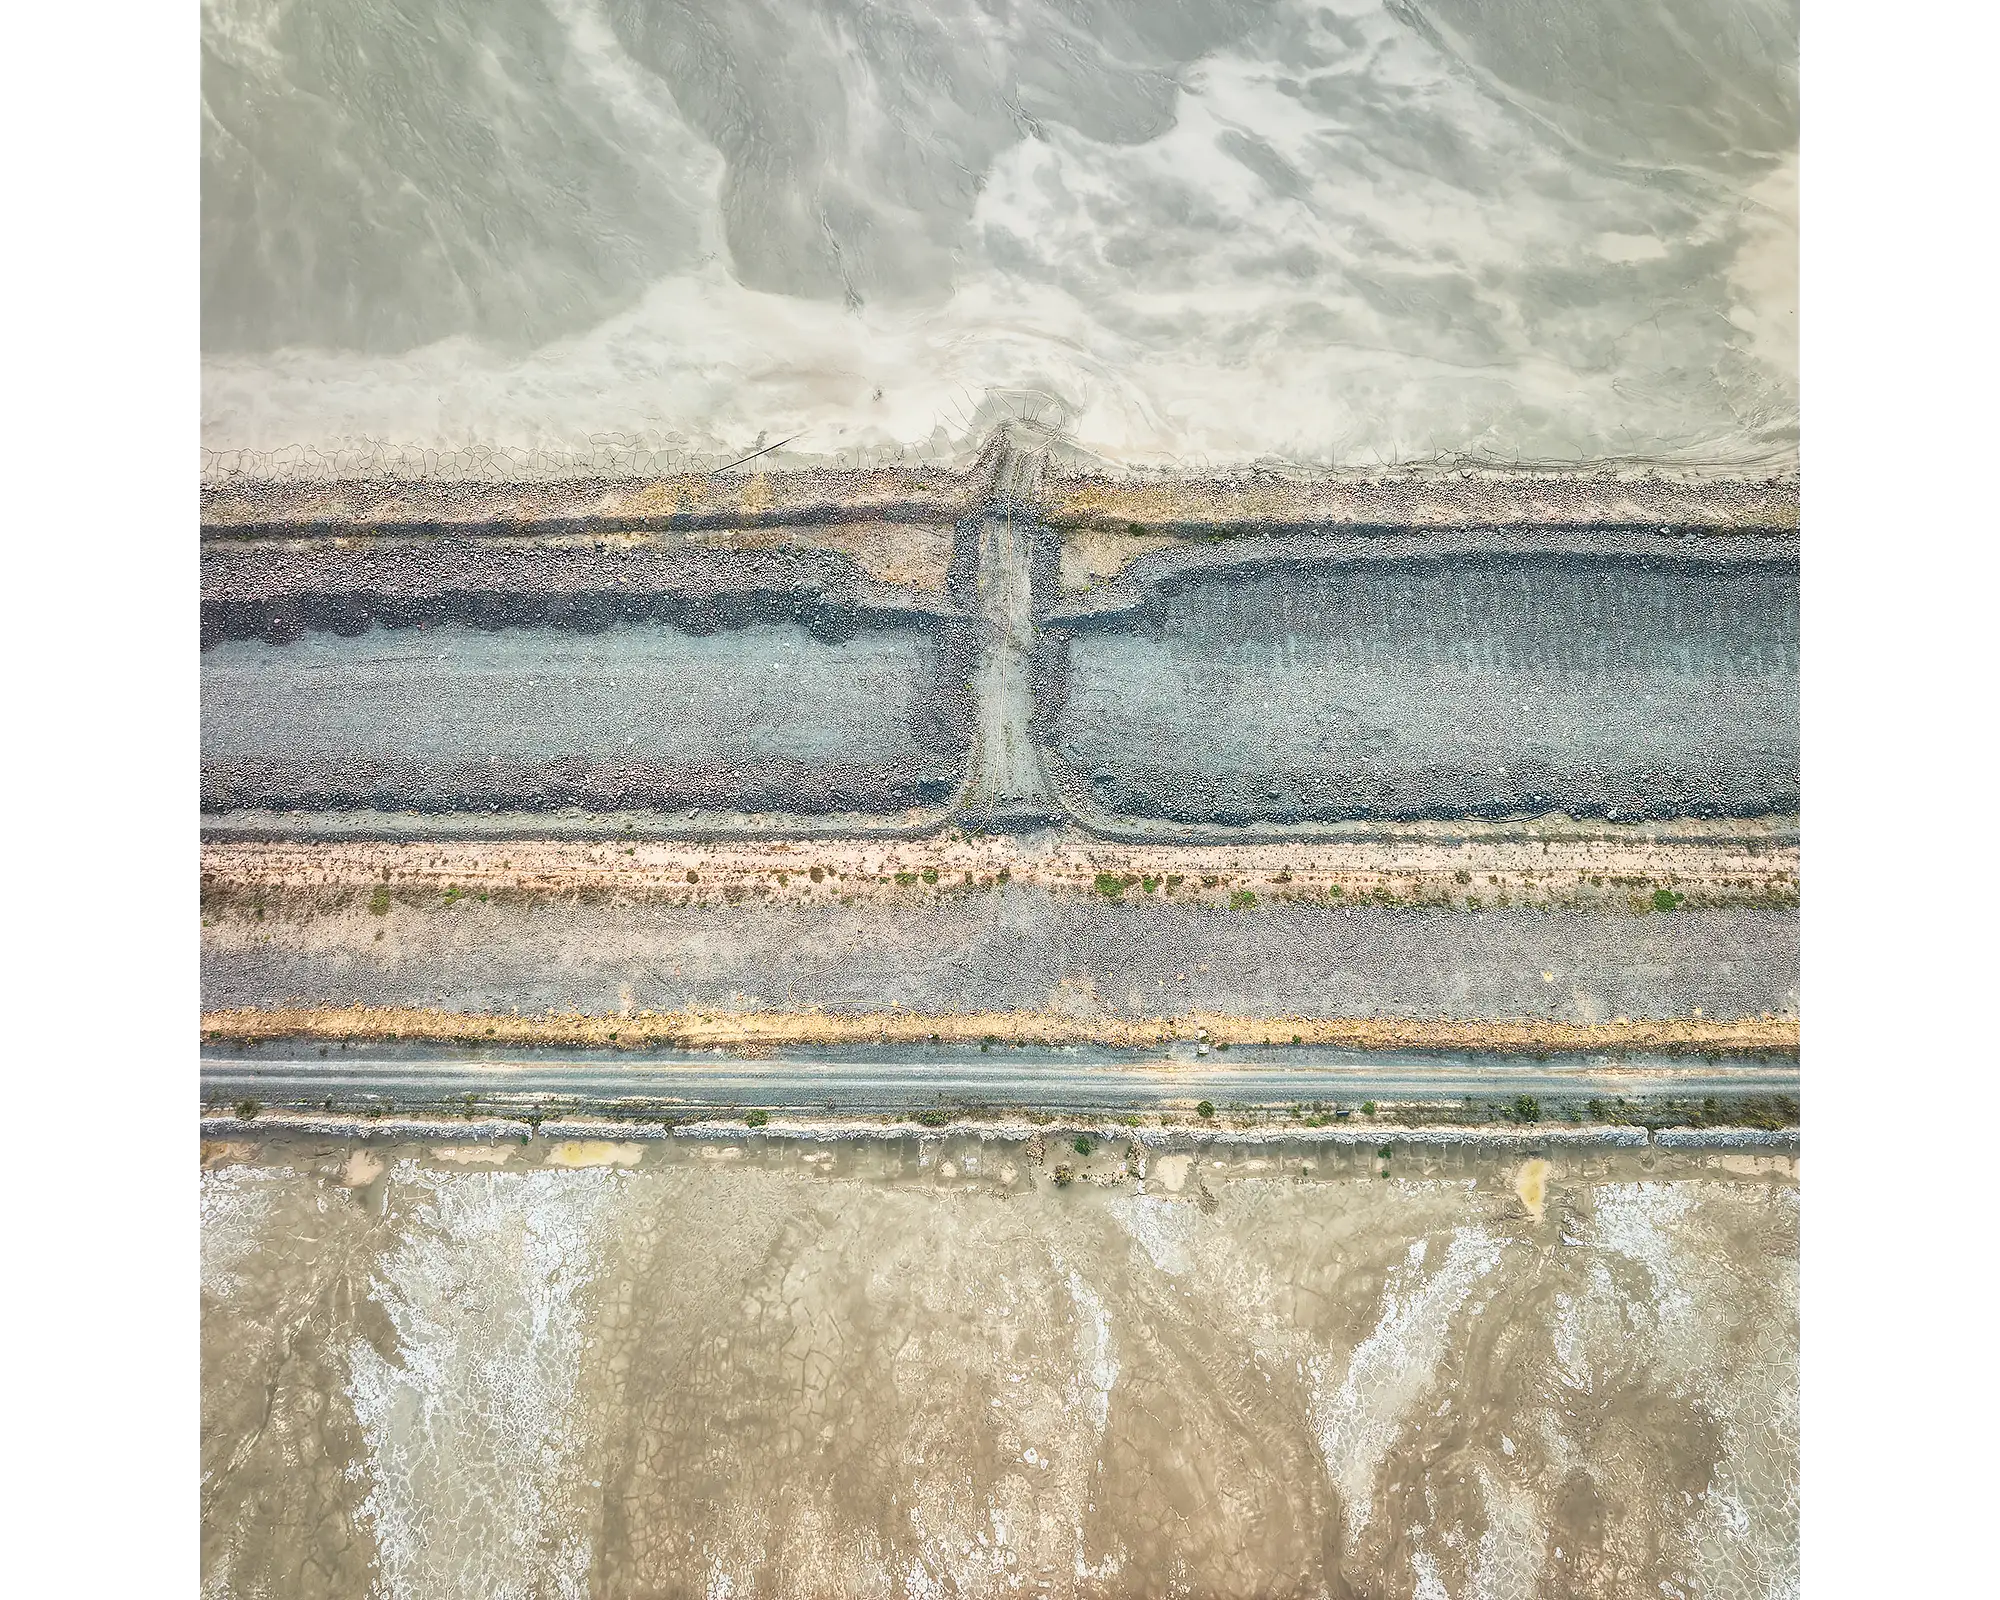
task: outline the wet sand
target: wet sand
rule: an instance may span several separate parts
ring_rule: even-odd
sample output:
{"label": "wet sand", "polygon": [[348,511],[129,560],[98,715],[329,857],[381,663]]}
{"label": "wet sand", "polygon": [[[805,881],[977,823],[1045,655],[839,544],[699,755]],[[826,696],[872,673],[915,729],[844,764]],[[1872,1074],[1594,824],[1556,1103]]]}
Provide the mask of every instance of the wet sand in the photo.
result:
{"label": "wet sand", "polygon": [[1797,1588],[1797,1162],[1790,1155],[1548,1147],[1537,1219],[1520,1153],[1441,1148],[1093,1147],[1085,1155],[1052,1128],[1032,1138],[869,1141],[542,1141],[474,1147],[496,1166],[455,1167],[420,1145],[375,1150],[379,1173],[347,1143],[237,1140],[210,1149],[203,1177],[203,1554],[205,1590],[230,1595],[827,1594],[1764,1594]]}

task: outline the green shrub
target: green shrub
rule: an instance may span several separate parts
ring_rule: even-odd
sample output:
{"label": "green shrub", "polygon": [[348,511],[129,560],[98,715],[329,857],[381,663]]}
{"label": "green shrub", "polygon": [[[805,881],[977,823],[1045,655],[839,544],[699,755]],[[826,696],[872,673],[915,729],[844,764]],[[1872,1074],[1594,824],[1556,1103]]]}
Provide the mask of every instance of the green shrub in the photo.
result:
{"label": "green shrub", "polygon": [[376,916],[386,916],[391,905],[390,892],[386,885],[377,885],[372,891],[368,907],[369,912]]}
{"label": "green shrub", "polygon": [[1666,888],[1659,888],[1654,891],[1651,900],[1653,911],[1664,913],[1674,911],[1684,904],[1685,896]]}
{"label": "green shrub", "polygon": [[1373,1117],[1376,1112],[1376,1103],[1371,1100],[1367,1100],[1361,1103],[1360,1109],[1365,1116]]}
{"label": "green shrub", "polygon": [[1196,1107],[1197,1116],[1205,1120],[1213,1118],[1215,1112],[1215,1108],[1212,1102],[1207,1100],[1202,1100]]}
{"label": "green shrub", "polygon": [[1054,1182],[1058,1188],[1066,1188],[1073,1182],[1075,1174],[1068,1165],[1059,1165],[1054,1168],[1053,1174]]}
{"label": "green shrub", "polygon": [[1086,1135],[1079,1135],[1073,1142],[1073,1148],[1079,1156],[1088,1157],[1093,1153],[1095,1146],[1091,1138]]}
{"label": "green shrub", "polygon": [[245,1098],[235,1103],[234,1110],[237,1117],[244,1120],[249,1120],[255,1118],[262,1108],[260,1102],[253,1098]]}
{"label": "green shrub", "polygon": [[939,875],[936,868],[932,867],[923,870],[921,874],[922,881],[927,885],[935,885],[938,881]]}
{"label": "green shrub", "polygon": [[1122,878],[1112,874],[1100,872],[1095,877],[1094,886],[1097,893],[1113,899],[1121,897],[1126,886]]}
{"label": "green shrub", "polygon": [[1230,907],[1237,910],[1253,908],[1257,903],[1257,897],[1254,892],[1246,890],[1238,890],[1231,893],[1229,903]]}
{"label": "green shrub", "polygon": [[763,1127],[767,1124],[769,1119],[766,1111],[760,1109],[747,1112],[744,1120],[747,1126],[754,1129]]}
{"label": "green shrub", "polygon": [[1541,1111],[1538,1100],[1534,1097],[1526,1094],[1522,1094],[1516,1097],[1513,1108],[1520,1121],[1535,1122],[1539,1120]]}
{"label": "green shrub", "polygon": [[927,1108],[913,1113],[913,1120],[922,1126],[937,1128],[947,1125],[951,1119],[950,1113],[944,1109],[934,1108]]}

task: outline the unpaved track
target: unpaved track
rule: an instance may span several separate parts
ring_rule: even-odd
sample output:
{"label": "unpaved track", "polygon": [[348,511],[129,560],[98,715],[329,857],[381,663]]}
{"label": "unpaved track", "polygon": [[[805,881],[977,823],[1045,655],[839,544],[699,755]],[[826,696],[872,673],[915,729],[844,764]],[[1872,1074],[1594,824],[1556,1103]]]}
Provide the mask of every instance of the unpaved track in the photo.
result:
{"label": "unpaved track", "polygon": [[880,1113],[943,1104],[1121,1110],[1206,1100],[1220,1106],[1456,1100],[1468,1096],[1565,1100],[1591,1097],[1797,1095],[1797,1062],[1722,1067],[1661,1061],[1555,1066],[1517,1057],[1435,1058],[1389,1056],[1243,1061],[1107,1060],[1102,1053],[941,1051],[904,1055],[743,1062],[724,1059],[417,1059],[356,1053],[323,1059],[311,1055],[265,1060],[205,1058],[201,1074],[204,1098],[307,1105],[379,1095],[404,1108],[477,1095],[609,1102],[644,1100],[696,1107],[752,1106],[816,1112]]}

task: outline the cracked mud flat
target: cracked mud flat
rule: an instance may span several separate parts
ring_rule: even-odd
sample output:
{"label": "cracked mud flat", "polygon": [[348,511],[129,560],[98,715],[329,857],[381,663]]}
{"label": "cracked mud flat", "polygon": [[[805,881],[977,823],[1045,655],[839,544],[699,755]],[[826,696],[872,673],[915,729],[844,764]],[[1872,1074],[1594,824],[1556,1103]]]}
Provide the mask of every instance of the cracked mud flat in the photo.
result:
{"label": "cracked mud flat", "polygon": [[1052,1131],[1034,1138],[626,1146],[592,1139],[451,1149],[244,1141],[204,1148],[202,1476],[204,1593],[389,1596],[966,1594],[1766,1595],[1797,1592],[1797,1159],[1783,1155],[1552,1148],[1539,1153],[1204,1148],[1076,1153]]}

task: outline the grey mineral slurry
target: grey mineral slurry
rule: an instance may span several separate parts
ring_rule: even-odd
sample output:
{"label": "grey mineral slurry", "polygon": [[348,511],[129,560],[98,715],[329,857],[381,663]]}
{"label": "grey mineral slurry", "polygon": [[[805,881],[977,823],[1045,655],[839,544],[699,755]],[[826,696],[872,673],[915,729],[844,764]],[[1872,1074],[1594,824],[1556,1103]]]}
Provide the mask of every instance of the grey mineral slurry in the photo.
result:
{"label": "grey mineral slurry", "polygon": [[1058,748],[1071,771],[1109,811],[1197,820],[1471,816],[1557,809],[1573,816],[1638,817],[1775,814],[1796,809],[1798,790],[1798,576],[1795,562],[1667,562],[1555,556],[1463,556],[1443,560],[1368,562],[1204,575],[1167,585],[1141,621],[1124,631],[1084,629],[1071,642]]}
{"label": "grey mineral slurry", "polygon": [[840,774],[855,774],[850,787],[949,786],[958,774],[931,703],[940,666],[936,645],[919,631],[879,631],[829,643],[790,623],[760,623],[703,636],[647,622],[592,633],[551,628],[483,630],[457,624],[341,635],[312,631],[285,645],[237,638],[212,644],[202,656],[204,786],[208,807],[295,803],[437,804],[439,788],[447,810],[489,803],[559,805],[622,796],[625,803],[767,801],[773,788],[828,789],[837,801]]}
{"label": "grey mineral slurry", "polygon": [[1055,8],[894,0],[625,0],[603,7],[516,0],[358,0],[338,8],[215,4],[203,10],[203,442],[226,468],[640,474],[707,469],[785,440],[774,462],[951,459],[994,397],[1032,389],[1073,414],[1075,441],[1095,459],[1133,467],[1284,460],[1364,467],[1400,460],[1796,462],[1797,28],[1796,0],[1433,3],[1077,0]]}
{"label": "grey mineral slurry", "polygon": [[305,1003],[427,1006],[469,1010],[759,1009],[1041,1011],[1148,1016],[1207,1010],[1245,1015],[1531,1017],[1575,1021],[1795,1011],[1798,1003],[1798,914],[1771,908],[1688,909],[1666,914],[1512,908],[1481,911],[1265,904],[1244,912],[1203,906],[1119,905],[1013,885],[909,907],[888,918],[875,906],[679,906],[598,904],[395,903],[379,918],[361,904],[299,920],[228,917],[203,930],[202,979],[205,1009]]}
{"label": "grey mineral slurry", "polygon": [[1752,1595],[1797,1587],[1797,1160],[1604,1151],[1354,1150],[1073,1148],[1051,1136],[834,1143],[563,1140],[369,1149],[334,1141],[213,1144],[202,1180],[202,1561],[208,1593],[453,1597],[547,1593],[1223,1594]]}

